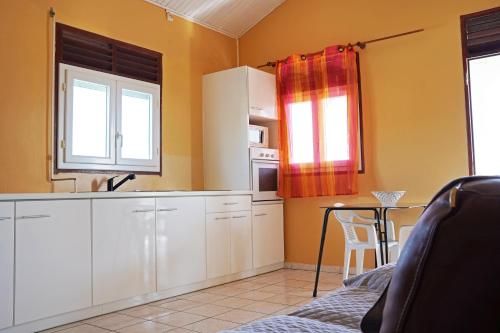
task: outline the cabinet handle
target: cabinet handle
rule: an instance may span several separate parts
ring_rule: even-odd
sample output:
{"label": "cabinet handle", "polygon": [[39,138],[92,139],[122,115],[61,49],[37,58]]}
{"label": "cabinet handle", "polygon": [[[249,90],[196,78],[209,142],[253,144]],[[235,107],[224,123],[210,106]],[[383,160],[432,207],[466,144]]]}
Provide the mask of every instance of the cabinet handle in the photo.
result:
{"label": "cabinet handle", "polygon": [[253,216],[257,217],[266,216],[269,214],[265,213],[261,213],[260,214],[256,214]]}
{"label": "cabinet handle", "polygon": [[136,213],[141,213],[154,212],[154,209],[144,209],[142,210],[134,210],[131,212]]}
{"label": "cabinet handle", "polygon": [[12,218],[10,217],[0,217],[0,221],[9,220]]}
{"label": "cabinet handle", "polygon": [[241,218],[245,218],[247,216],[245,215],[242,215],[238,216],[232,216],[232,218],[237,219]]}
{"label": "cabinet handle", "polygon": [[261,107],[252,106],[251,109],[262,111],[265,109]]}
{"label": "cabinet handle", "polygon": [[38,219],[45,218],[49,218],[52,216],[45,214],[40,214],[38,215],[28,215],[16,217],[16,219],[20,220],[23,219]]}
{"label": "cabinet handle", "polygon": [[176,211],[179,209],[177,208],[165,208],[163,209],[157,209],[157,212],[165,212]]}
{"label": "cabinet handle", "polygon": [[236,205],[239,203],[237,202],[226,202],[224,203],[222,204],[227,206],[228,205]]}
{"label": "cabinet handle", "polygon": [[219,217],[215,218],[215,220],[226,220],[231,218],[229,217]]}

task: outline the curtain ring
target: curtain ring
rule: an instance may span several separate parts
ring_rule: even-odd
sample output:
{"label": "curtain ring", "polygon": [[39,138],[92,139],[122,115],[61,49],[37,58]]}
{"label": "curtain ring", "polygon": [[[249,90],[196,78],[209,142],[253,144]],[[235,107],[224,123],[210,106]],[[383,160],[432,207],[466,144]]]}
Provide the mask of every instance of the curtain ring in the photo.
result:
{"label": "curtain ring", "polygon": [[338,46],[338,50],[339,52],[343,52],[345,49],[343,45],[339,45],[341,46]]}
{"label": "curtain ring", "polygon": [[306,58],[306,55],[302,54],[301,56],[301,60],[306,60],[307,56]]}

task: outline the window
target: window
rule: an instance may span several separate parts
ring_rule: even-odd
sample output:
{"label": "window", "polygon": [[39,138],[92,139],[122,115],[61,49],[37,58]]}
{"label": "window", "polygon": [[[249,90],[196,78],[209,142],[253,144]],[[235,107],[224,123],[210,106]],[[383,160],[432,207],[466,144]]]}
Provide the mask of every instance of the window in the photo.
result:
{"label": "window", "polygon": [[127,171],[159,171],[159,137],[160,111],[159,107],[160,89],[158,85],[68,65],[61,64],[59,70],[61,84],[59,94],[59,115],[58,132],[59,150],[58,169],[122,170]]}
{"label": "window", "polygon": [[500,155],[498,148],[500,141],[500,133],[498,124],[500,124],[500,98],[498,93],[500,89],[500,7],[490,10],[463,16],[461,20],[462,26],[462,44],[464,51],[464,65],[466,76],[466,92],[469,150],[469,162],[470,174],[481,175],[500,175]]}
{"label": "window", "polygon": [[160,173],[161,149],[160,145],[161,127],[161,54],[64,25],[58,24],[56,31],[56,60],[58,77],[56,93],[57,98],[56,115],[56,171],[135,171],[151,173]]}
{"label": "window", "polygon": [[[350,155],[348,137],[347,96],[330,97],[323,100],[322,129],[322,137],[319,142],[322,142],[322,151],[323,161],[334,161],[338,162],[347,161]],[[291,129],[291,144],[293,148],[291,151],[291,162],[295,164],[310,163],[314,161],[314,149],[312,105],[310,101],[292,104],[290,113]],[[362,154],[361,130],[359,125],[358,142],[359,159],[360,163],[358,170],[362,171],[363,167]],[[359,122],[361,125],[361,118]]]}

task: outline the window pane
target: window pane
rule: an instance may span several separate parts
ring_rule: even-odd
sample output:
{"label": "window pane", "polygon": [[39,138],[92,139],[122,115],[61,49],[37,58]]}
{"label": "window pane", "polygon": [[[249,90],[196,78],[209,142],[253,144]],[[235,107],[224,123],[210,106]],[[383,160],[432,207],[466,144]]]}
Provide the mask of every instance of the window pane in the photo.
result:
{"label": "window pane", "polygon": [[121,157],[127,159],[141,159],[152,160],[152,150],[152,119],[153,111],[152,104],[153,98],[151,94],[126,89],[122,89],[121,131],[122,137]]}
{"label": "window pane", "polygon": [[73,79],[72,138],[72,155],[104,158],[109,156],[109,148],[108,144],[109,140],[109,86],[81,80]]}
{"label": "window pane", "polygon": [[472,118],[473,128],[474,152],[476,174],[481,175],[500,174],[500,155],[498,148],[500,141],[500,132],[499,130],[500,118],[500,55],[494,56],[469,61]]}
{"label": "window pane", "polygon": [[324,115],[323,119],[324,141],[325,161],[332,161],[349,160],[349,154],[348,130],[347,109],[347,96],[340,96],[338,97],[329,98],[324,100]]}
{"label": "window pane", "polygon": [[311,102],[301,102],[292,104],[290,108],[289,119],[291,126],[290,140],[291,144],[290,151],[291,149],[291,163],[310,163],[314,161],[313,144],[313,135],[312,112],[312,106]]}

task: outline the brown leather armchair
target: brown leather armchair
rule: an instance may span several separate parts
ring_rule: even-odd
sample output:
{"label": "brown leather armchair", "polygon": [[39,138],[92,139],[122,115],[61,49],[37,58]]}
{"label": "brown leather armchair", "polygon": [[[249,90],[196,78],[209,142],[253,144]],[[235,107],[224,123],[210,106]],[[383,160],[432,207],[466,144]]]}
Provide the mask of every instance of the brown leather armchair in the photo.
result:
{"label": "brown leather armchair", "polygon": [[390,284],[381,298],[365,316],[361,325],[364,332],[399,333],[414,333],[500,332],[500,177],[468,177],[453,181],[445,187],[436,195],[422,215],[402,253],[393,274]]}

